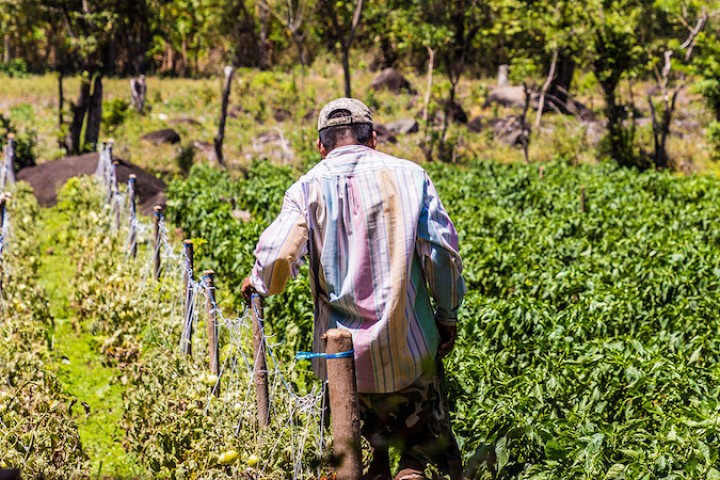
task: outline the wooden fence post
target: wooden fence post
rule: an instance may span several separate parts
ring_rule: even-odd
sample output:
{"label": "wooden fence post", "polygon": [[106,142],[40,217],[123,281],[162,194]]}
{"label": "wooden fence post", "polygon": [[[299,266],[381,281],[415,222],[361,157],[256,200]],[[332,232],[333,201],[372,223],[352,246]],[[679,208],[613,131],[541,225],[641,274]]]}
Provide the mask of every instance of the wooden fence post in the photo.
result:
{"label": "wooden fence post", "polygon": [[9,198],[8,194],[0,194],[0,243],[0,265],[0,298],[2,298],[3,289],[4,285],[4,264],[3,260],[4,244],[5,240],[3,231],[4,229],[4,223],[6,211],[6,203]]}
{"label": "wooden fence post", "polygon": [[111,184],[113,198],[112,203],[112,210],[114,214],[114,228],[116,232],[120,230],[120,206],[118,180],[117,173],[118,161],[113,161],[112,164],[112,186]]}
{"label": "wooden fence post", "polygon": [[136,175],[130,174],[128,182],[128,191],[130,215],[129,224],[129,253],[132,258],[136,258],[137,254],[137,242],[136,219]]}
{"label": "wooden fence post", "polygon": [[160,225],[162,218],[162,206],[154,206],[154,233],[153,237],[154,257],[153,266],[154,264],[153,277],[154,280],[159,280],[161,271],[161,258],[160,254],[161,246],[161,238]]}
{"label": "wooden fence post", "polygon": [[263,332],[264,310],[262,297],[257,294],[253,294],[251,298],[251,311],[253,326],[254,366],[254,373],[256,388],[256,399],[258,411],[258,420],[260,428],[266,428],[269,424],[270,415],[269,408],[269,398],[267,376],[267,364]]}
{"label": "wooden fence post", "polygon": [[16,158],[15,149],[15,138],[13,133],[9,133],[7,136],[7,144],[4,151],[5,153],[5,162],[2,171],[0,190],[7,188],[7,186],[15,183],[14,170],[15,156]]}
{"label": "wooden fence post", "polygon": [[[204,280],[208,293],[209,300],[207,303],[207,318],[208,340],[209,363],[211,374],[219,377],[219,361],[217,317],[215,292],[214,273],[211,269],[204,272]],[[219,381],[214,390],[214,396],[219,396]]]}
{"label": "wooden fence post", "polygon": [[188,355],[192,354],[193,319],[194,315],[194,299],[191,284],[194,272],[194,250],[192,240],[185,240],[183,243],[183,249],[185,260],[185,265],[183,275],[184,301],[184,320],[183,333],[182,337],[186,343],[182,347],[183,352]]}
{"label": "wooden fence post", "polygon": [[224,67],[224,75],[225,79],[221,99],[221,110],[217,134],[214,139],[214,149],[217,160],[221,167],[225,167],[225,163],[222,149],[223,147],[227,111],[232,83],[232,79],[235,67],[229,66]]}
{"label": "wooden fence post", "polygon": [[[360,434],[360,425],[359,402],[356,383],[354,359],[351,355],[346,357],[336,358],[330,358],[326,360],[332,423],[334,458],[336,465],[337,480],[359,480],[362,475],[362,458]],[[326,335],[327,344],[326,353],[330,355],[353,351],[352,335],[348,332],[338,329],[329,329]]]}

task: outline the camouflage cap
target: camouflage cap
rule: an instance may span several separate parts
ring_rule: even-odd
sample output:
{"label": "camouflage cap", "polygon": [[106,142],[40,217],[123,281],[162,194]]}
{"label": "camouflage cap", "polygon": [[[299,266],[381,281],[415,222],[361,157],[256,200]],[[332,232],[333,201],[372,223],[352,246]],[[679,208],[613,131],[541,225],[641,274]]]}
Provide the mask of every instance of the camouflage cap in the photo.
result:
{"label": "camouflage cap", "polygon": [[[318,119],[318,131],[323,130],[324,128],[341,125],[364,124],[373,125],[372,115],[369,108],[362,101],[352,98],[338,98],[327,103],[320,112]],[[344,110],[350,113],[333,118],[329,118],[332,114],[339,110]]]}

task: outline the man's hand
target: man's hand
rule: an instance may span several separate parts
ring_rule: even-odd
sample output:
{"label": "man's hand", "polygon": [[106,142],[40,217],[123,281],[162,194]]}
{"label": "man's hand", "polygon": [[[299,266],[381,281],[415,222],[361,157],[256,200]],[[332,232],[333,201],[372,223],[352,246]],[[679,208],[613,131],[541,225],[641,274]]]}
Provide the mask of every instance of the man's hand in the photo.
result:
{"label": "man's hand", "polygon": [[443,358],[451,352],[457,338],[457,326],[455,321],[440,320],[436,320],[436,324],[440,334],[440,344],[438,348],[438,358]]}
{"label": "man's hand", "polygon": [[247,302],[248,301],[249,302],[251,298],[251,295],[256,292],[256,291],[252,285],[250,278],[251,277],[245,277],[242,282],[241,287],[241,291]]}

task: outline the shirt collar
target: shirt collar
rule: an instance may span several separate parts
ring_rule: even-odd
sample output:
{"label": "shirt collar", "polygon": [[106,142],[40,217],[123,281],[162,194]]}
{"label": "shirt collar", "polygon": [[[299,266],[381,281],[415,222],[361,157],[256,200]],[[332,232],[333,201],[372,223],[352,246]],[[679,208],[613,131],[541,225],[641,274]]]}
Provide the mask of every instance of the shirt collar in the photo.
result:
{"label": "shirt collar", "polygon": [[363,145],[355,144],[357,145],[347,145],[335,148],[326,156],[325,160],[336,158],[345,155],[365,153],[369,150],[372,151],[370,147]]}

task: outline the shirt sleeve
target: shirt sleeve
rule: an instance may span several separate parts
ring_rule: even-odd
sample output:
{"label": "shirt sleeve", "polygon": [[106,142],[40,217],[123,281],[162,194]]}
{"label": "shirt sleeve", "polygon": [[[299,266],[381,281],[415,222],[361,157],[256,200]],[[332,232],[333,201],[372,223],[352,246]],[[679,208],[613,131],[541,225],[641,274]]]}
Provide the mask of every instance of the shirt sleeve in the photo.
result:
{"label": "shirt sleeve", "polygon": [[457,233],[450,219],[439,198],[432,182],[426,173],[424,195],[424,204],[419,217],[418,232],[416,250],[420,257],[422,266],[435,307],[435,316],[438,321],[457,320],[457,311],[463,300],[466,289],[462,274],[462,261],[458,251],[458,238]]}
{"label": "shirt sleeve", "polygon": [[273,222],[261,235],[255,251],[256,262],[251,274],[251,282],[256,291],[263,296],[273,295],[283,291],[289,278],[295,277],[302,262],[302,257],[307,254],[308,229],[304,212],[290,194],[286,192],[282,209],[279,215]]}

